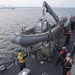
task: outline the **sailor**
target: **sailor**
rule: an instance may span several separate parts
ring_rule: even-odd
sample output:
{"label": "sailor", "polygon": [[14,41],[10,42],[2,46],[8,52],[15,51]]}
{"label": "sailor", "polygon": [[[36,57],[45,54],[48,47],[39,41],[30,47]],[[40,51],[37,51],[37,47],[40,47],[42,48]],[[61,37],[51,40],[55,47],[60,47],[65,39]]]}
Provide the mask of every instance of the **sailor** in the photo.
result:
{"label": "sailor", "polygon": [[62,48],[59,53],[59,57],[55,64],[55,65],[59,65],[58,64],[61,60],[61,66],[63,66],[63,59],[66,57],[67,51],[66,47],[62,47]]}
{"label": "sailor", "polygon": [[20,71],[24,69],[25,68],[26,68],[25,58],[29,55],[27,54],[26,50],[24,56],[20,48],[17,59],[19,63],[20,69]]}
{"label": "sailor", "polygon": [[69,44],[70,38],[72,34],[71,30],[70,29],[66,35],[66,38],[64,46],[65,46]]}
{"label": "sailor", "polygon": [[67,54],[64,60],[63,61],[63,66],[62,71],[62,75],[67,75],[67,72],[69,72],[72,66],[73,60],[71,56],[71,53],[67,53]]}
{"label": "sailor", "polygon": [[23,34],[25,33],[26,26],[22,28],[20,33]]}
{"label": "sailor", "polygon": [[59,53],[61,49],[57,43],[55,46],[55,48]]}
{"label": "sailor", "polygon": [[73,32],[74,28],[74,22],[72,20],[74,19],[73,15],[71,15],[70,22],[71,29]]}

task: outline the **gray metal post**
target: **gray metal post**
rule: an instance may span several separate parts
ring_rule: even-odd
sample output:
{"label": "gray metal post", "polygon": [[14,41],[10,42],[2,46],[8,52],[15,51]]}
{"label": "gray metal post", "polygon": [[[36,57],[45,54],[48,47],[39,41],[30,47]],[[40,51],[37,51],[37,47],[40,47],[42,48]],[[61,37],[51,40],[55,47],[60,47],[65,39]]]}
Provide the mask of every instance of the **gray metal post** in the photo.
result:
{"label": "gray metal post", "polygon": [[50,61],[51,53],[51,25],[49,28],[49,59]]}
{"label": "gray metal post", "polygon": [[60,46],[60,42],[61,38],[60,40],[61,35],[60,28],[61,24],[59,22],[59,27],[58,38],[58,49]]}
{"label": "gray metal post", "polygon": [[59,36],[58,37],[58,49],[60,46],[60,30],[58,33]]}
{"label": "gray metal post", "polygon": [[43,33],[43,30],[44,20],[42,20],[41,25],[42,25],[41,29],[41,33]]}

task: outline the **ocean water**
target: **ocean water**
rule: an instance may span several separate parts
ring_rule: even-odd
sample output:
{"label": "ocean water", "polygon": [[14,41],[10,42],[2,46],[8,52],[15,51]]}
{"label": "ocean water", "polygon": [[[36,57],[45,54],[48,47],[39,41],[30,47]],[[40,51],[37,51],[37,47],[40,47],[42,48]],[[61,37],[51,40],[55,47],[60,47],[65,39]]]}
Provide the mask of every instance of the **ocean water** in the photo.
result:
{"label": "ocean water", "polygon": [[[10,41],[10,36],[15,33],[20,31],[21,29],[22,28],[26,26],[26,27],[30,27],[36,25],[36,24],[42,15],[42,8],[15,8],[14,10],[10,9],[0,9],[0,64],[7,62],[10,62],[12,59],[12,53],[14,52],[18,52],[18,49],[22,47],[21,46],[14,44],[13,45]],[[67,16],[65,17],[69,18],[71,17],[71,15],[75,15],[75,8],[52,8],[56,14],[57,14],[59,18]],[[49,19],[49,16],[48,17]]]}

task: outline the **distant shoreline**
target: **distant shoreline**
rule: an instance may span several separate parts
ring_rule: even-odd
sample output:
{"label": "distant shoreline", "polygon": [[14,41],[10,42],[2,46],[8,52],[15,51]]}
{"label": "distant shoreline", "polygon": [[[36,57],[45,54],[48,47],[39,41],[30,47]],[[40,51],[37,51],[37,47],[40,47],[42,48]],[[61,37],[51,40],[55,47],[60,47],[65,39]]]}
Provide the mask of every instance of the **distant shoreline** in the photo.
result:
{"label": "distant shoreline", "polygon": [[[23,8],[43,8],[41,7],[0,7],[0,9],[12,9]],[[75,10],[75,7],[51,7],[54,8],[72,8],[73,9],[74,8]]]}

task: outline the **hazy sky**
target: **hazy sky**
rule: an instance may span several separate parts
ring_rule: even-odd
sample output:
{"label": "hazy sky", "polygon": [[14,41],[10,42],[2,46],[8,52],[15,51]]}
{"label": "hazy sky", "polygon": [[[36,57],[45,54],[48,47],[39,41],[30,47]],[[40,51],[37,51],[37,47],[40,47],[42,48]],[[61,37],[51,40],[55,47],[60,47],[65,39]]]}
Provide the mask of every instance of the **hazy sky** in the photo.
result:
{"label": "hazy sky", "polygon": [[[0,7],[2,5],[9,6],[7,5],[11,6],[10,5],[15,6],[19,6],[30,7],[28,6],[35,7],[42,7],[43,3],[44,0],[4,0],[0,0]],[[75,7],[75,0],[45,0],[51,7],[63,7],[61,6],[66,7]]]}

